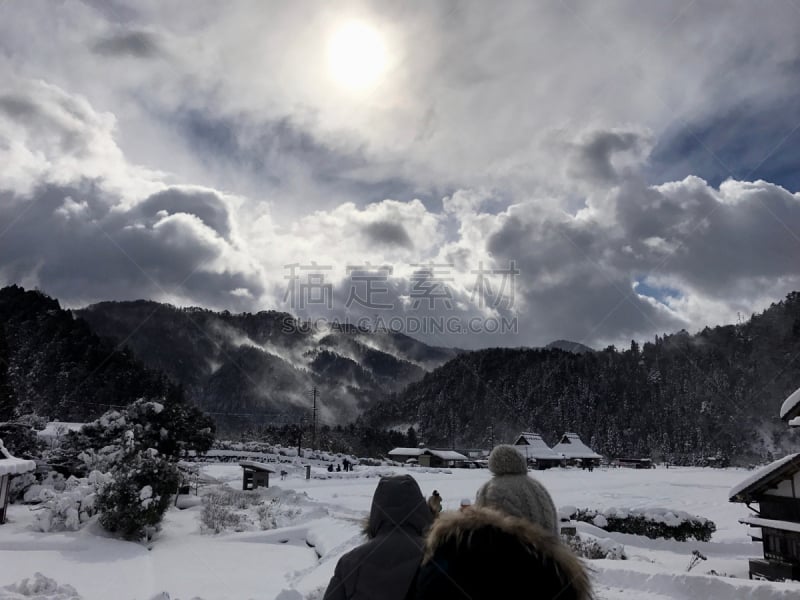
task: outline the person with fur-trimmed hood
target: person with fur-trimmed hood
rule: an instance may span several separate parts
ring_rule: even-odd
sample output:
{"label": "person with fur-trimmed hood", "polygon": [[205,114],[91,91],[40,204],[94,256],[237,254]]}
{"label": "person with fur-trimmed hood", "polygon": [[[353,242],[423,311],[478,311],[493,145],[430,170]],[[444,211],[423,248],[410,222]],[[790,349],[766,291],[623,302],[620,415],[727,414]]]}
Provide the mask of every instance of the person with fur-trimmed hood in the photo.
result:
{"label": "person with fur-trimmed hood", "polygon": [[426,539],[426,549],[417,584],[416,600],[490,600],[519,597],[540,600],[590,600],[592,596],[590,583],[584,565],[557,536],[524,518],[509,516],[495,509],[476,507],[468,511],[444,513],[437,518]]}
{"label": "person with fur-trimmed hood", "polygon": [[414,598],[415,578],[423,556],[424,544],[423,537],[433,520],[425,499],[415,479],[408,474],[381,478],[374,494],[366,531],[368,541],[342,556],[339,560],[324,596],[324,600],[408,600]]}

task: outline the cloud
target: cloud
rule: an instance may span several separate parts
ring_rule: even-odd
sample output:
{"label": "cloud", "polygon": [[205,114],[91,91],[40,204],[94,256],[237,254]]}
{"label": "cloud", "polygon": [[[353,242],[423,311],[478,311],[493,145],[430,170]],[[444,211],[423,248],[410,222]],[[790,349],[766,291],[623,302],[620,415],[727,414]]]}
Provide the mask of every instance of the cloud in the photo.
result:
{"label": "cloud", "polygon": [[376,221],[367,224],[364,228],[363,232],[370,242],[379,245],[395,245],[409,249],[413,249],[413,243],[404,227],[400,224],[383,221]]}
{"label": "cloud", "polygon": [[[723,321],[765,306],[798,285],[796,151],[797,41],[794,8],[738,4],[723,12],[699,2],[681,11],[666,4],[634,11],[625,3],[418,5],[410,9],[359,1],[310,12],[292,3],[264,12],[256,3],[198,4],[188,19],[184,8],[167,3],[0,4],[0,194],[0,278],[41,286],[72,304],[111,298],[148,296],[230,309],[282,307],[288,263],[330,265],[334,293],[348,297],[347,265],[392,265],[388,292],[400,315],[409,306],[415,263],[447,264],[458,318],[512,314],[475,301],[475,270],[520,268],[515,309],[525,327],[517,337],[449,336],[447,342],[462,346],[545,343],[563,336],[598,344]],[[328,74],[324,52],[328,37],[350,18],[366,20],[382,32],[390,59],[387,78],[365,94],[343,88]]]}
{"label": "cloud", "polygon": [[130,57],[142,59],[154,58],[162,54],[162,50],[156,36],[146,31],[123,31],[100,39],[93,43],[91,47],[93,52],[100,55],[112,57]]}

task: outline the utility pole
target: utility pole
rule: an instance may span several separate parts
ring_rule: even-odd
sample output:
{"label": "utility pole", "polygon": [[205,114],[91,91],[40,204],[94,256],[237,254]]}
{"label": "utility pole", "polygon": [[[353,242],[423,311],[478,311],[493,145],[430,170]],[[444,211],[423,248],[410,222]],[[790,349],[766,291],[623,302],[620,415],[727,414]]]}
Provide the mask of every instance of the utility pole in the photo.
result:
{"label": "utility pole", "polygon": [[312,451],[316,449],[316,434],[317,412],[317,397],[318,391],[315,385],[312,390],[313,405],[312,412],[312,438],[311,447]]}
{"label": "utility pole", "polygon": [[489,427],[490,433],[490,439],[489,437],[490,445],[490,452],[494,447],[495,446],[494,439],[495,441],[494,432],[494,424],[493,420],[492,420]]}
{"label": "utility pole", "polygon": [[452,406],[450,408],[450,426],[451,448],[455,451],[455,419],[454,412]]}

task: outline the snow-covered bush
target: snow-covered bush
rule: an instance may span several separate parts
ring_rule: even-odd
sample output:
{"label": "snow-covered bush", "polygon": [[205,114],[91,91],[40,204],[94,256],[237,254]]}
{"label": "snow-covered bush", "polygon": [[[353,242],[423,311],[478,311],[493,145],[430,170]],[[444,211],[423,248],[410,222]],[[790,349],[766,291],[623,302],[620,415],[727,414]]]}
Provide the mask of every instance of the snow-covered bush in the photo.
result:
{"label": "snow-covered bush", "polygon": [[109,411],[94,421],[83,426],[79,432],[70,431],[57,449],[53,449],[47,456],[48,463],[56,464],[74,474],[83,475],[93,469],[106,471],[122,460],[128,453],[153,448],[163,457],[176,459],[188,451],[203,453],[211,447],[214,435],[213,421],[195,407],[184,402],[180,396],[172,398],[159,398],[158,401],[144,398],[138,400],[123,409]]}
{"label": "snow-covered bush", "polygon": [[652,539],[658,538],[673,539],[680,541],[685,541],[691,538],[701,541],[710,541],[712,534],[717,530],[714,522],[703,517],[692,515],[683,511],[660,508],[638,509],[624,509],[610,508],[603,511],[588,509],[574,509],[569,518],[590,523],[607,531],[626,533],[646,536]]}
{"label": "snow-covered bush", "polygon": [[2,598],[8,600],[20,600],[32,598],[37,599],[41,598],[51,600],[80,600],[80,596],[76,590],[71,586],[66,584],[60,585],[54,580],[47,577],[37,571],[32,578],[26,578],[17,583],[2,587]]}
{"label": "snow-covered bush", "polygon": [[204,495],[202,499],[203,509],[200,516],[201,524],[201,531],[208,533],[219,533],[228,530],[238,531],[275,529],[279,526],[278,518],[294,516],[291,510],[281,510],[281,498],[266,490],[257,490],[247,491],[235,490],[225,487],[221,487],[216,490]]}
{"label": "snow-covered bush", "polygon": [[69,530],[74,531],[79,529],[91,519],[97,512],[96,500],[97,494],[110,480],[109,476],[94,470],[88,477],[80,479],[73,477],[63,481],[64,486],[53,487],[52,482],[62,482],[55,477],[48,477],[40,484],[36,484],[30,487],[25,494],[25,502],[42,502],[41,506],[37,508],[36,518],[33,524],[34,529],[44,532]]}
{"label": "snow-covered bush", "polygon": [[103,487],[97,498],[97,507],[101,513],[100,522],[108,530],[118,534],[127,539],[137,539],[149,538],[157,531],[163,516],[170,504],[170,496],[176,492],[180,479],[179,472],[173,463],[162,457],[153,448],[127,455],[124,461],[119,462],[112,471],[112,481]]}
{"label": "snow-covered bush", "polygon": [[223,498],[218,494],[212,493],[203,497],[202,501],[203,507],[200,518],[201,520],[201,531],[206,532],[212,532],[217,534],[230,529],[237,531],[242,531],[241,526],[242,518],[240,514],[235,512],[231,507],[223,502]]}
{"label": "snow-covered bush", "polygon": [[564,543],[571,548],[576,555],[587,559],[601,559],[624,560],[628,559],[625,553],[624,545],[620,544],[609,538],[601,538],[583,533],[579,533],[576,535],[562,536]]}
{"label": "snow-covered bush", "polygon": [[36,477],[31,471],[26,473],[16,475],[10,478],[9,483],[9,500],[12,504],[22,499],[26,491],[37,482]]}

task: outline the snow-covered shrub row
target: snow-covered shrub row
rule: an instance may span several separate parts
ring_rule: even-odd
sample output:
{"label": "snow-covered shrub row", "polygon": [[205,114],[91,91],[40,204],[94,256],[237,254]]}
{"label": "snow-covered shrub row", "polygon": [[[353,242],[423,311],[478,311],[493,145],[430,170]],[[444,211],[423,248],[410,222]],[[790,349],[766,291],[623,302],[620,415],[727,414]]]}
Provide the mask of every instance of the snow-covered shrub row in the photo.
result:
{"label": "snow-covered shrub row", "polygon": [[584,533],[579,533],[575,535],[566,535],[562,536],[563,541],[570,547],[577,556],[588,559],[601,559],[626,560],[625,546],[609,538],[602,538]]}
{"label": "snow-covered shrub row", "polygon": [[3,600],[25,600],[33,598],[45,600],[82,600],[77,591],[71,586],[66,584],[60,585],[54,580],[36,572],[32,578],[24,578],[20,582],[1,587]]}
{"label": "snow-covered shrub row", "polygon": [[284,500],[289,499],[295,501],[285,503],[291,506],[302,500],[301,496],[294,492],[284,492],[278,488],[250,490],[246,491],[232,489],[226,486],[220,486],[202,497],[201,531],[205,533],[219,533],[230,530],[237,531],[266,530],[284,526],[301,512],[299,508],[289,508],[284,506]]}
{"label": "snow-covered shrub row", "polygon": [[89,521],[97,512],[96,500],[98,492],[109,482],[111,476],[94,470],[85,478],[70,477],[65,480],[61,474],[51,473],[40,483],[31,485],[24,493],[23,501],[27,503],[40,503],[32,527],[40,532],[76,531]]}
{"label": "snow-covered shrub row", "polygon": [[701,541],[710,541],[712,535],[716,530],[716,524],[708,519],[681,511],[662,508],[635,509],[611,508],[601,511],[590,509],[577,509],[573,507],[562,507],[561,511],[572,519],[590,523],[608,531],[642,535],[652,539],[661,538],[685,541],[691,538]]}

